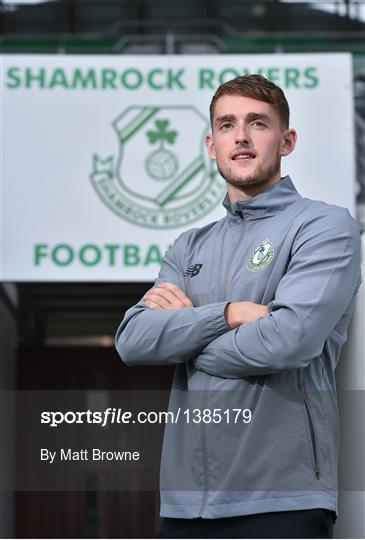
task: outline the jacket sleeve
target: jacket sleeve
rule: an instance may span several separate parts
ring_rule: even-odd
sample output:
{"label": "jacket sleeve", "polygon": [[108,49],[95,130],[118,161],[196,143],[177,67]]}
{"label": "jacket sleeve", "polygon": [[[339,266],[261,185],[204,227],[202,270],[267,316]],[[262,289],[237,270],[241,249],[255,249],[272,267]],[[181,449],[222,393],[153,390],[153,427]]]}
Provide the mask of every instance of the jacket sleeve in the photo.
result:
{"label": "jacket sleeve", "polygon": [[311,219],[302,225],[298,232],[293,246],[291,259],[286,273],[280,281],[273,301],[268,305],[269,314],[252,323],[245,324],[224,334],[208,344],[195,360],[196,368],[217,376],[229,378],[237,378],[274,373],[279,371],[304,367],[321,354],[325,341],[349,305],[361,282],[360,263],[360,237],[357,224],[346,209],[337,210]]}
{"label": "jacket sleeve", "polygon": [[[123,361],[128,365],[161,365],[181,363],[193,358],[211,341],[223,333],[230,330],[224,316],[224,310],[227,302],[215,303],[198,307],[174,309],[153,309],[146,307],[142,298],[138,303],[127,311],[117,331],[115,341],[117,350]],[[183,276],[184,266],[179,263],[179,256],[183,259],[186,251],[183,247],[182,236],[178,238],[173,246],[165,254],[159,275],[154,285],[168,281],[180,287],[186,294]]]}

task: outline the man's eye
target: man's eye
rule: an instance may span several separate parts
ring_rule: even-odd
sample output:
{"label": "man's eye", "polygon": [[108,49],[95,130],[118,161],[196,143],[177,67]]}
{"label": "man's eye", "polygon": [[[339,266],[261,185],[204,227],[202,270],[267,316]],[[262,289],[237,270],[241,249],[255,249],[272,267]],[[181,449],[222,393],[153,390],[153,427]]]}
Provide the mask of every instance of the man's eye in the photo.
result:
{"label": "man's eye", "polygon": [[254,125],[255,125],[259,127],[266,127],[266,126],[263,122],[256,120],[258,121],[255,121],[251,124]]}
{"label": "man's eye", "polygon": [[226,122],[228,123],[225,123],[221,125],[221,129],[228,129],[233,126],[231,125],[233,124]]}

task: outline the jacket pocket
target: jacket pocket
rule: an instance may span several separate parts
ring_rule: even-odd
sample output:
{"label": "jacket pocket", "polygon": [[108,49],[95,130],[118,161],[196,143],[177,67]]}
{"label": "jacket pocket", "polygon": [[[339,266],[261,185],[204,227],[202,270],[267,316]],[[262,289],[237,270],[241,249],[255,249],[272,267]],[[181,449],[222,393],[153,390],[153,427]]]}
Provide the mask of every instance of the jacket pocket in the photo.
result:
{"label": "jacket pocket", "polygon": [[306,419],[308,423],[309,433],[309,441],[310,449],[314,471],[317,479],[320,477],[319,456],[318,440],[317,438],[315,425],[312,411],[304,384],[299,384],[299,388],[301,395]]}

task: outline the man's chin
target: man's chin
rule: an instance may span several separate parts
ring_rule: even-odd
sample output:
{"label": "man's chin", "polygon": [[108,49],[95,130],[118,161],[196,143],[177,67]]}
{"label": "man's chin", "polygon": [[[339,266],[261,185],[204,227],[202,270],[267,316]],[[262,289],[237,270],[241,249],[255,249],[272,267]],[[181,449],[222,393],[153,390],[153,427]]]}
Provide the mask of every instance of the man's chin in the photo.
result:
{"label": "man's chin", "polygon": [[262,167],[261,164],[257,163],[253,170],[240,171],[234,170],[234,168],[227,167],[226,171],[222,170],[217,164],[219,173],[226,181],[229,184],[233,187],[240,189],[251,186],[264,186],[271,183],[273,178],[278,176],[280,179],[280,160],[271,166],[266,167]]}
{"label": "man's chin", "polygon": [[228,183],[234,187],[243,187],[247,186],[264,184],[268,181],[266,176],[265,178],[256,176],[248,176],[250,177],[242,178],[230,178],[228,177],[224,179],[228,182]]}

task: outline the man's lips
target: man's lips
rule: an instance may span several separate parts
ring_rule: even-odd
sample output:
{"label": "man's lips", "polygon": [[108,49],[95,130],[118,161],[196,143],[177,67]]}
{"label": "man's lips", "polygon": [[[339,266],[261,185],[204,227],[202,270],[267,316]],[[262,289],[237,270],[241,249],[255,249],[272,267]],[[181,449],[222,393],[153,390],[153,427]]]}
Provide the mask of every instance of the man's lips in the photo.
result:
{"label": "man's lips", "polygon": [[232,153],[231,155],[231,159],[234,160],[245,160],[254,159],[256,156],[257,155],[253,152],[248,150],[244,150],[240,149],[242,150],[237,150]]}

